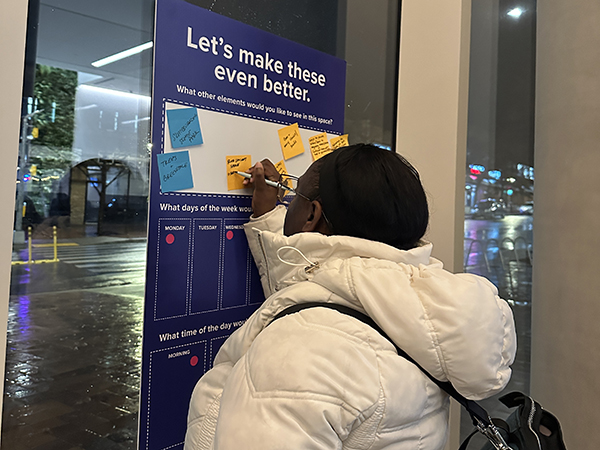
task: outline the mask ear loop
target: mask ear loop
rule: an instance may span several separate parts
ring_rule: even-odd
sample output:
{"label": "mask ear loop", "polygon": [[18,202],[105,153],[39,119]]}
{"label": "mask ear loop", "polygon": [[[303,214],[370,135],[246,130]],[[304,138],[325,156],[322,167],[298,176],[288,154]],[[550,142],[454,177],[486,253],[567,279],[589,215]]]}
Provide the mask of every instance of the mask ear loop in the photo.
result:
{"label": "mask ear loop", "polygon": [[[300,250],[294,247],[290,246],[283,246],[277,250],[277,256],[280,261],[285,264],[293,266],[305,266],[303,270],[307,273],[311,273],[315,270],[319,268],[320,266],[319,262],[313,262],[306,257]],[[309,265],[307,266],[303,263],[296,263],[284,260],[280,255],[281,250],[292,250],[298,253]]]}

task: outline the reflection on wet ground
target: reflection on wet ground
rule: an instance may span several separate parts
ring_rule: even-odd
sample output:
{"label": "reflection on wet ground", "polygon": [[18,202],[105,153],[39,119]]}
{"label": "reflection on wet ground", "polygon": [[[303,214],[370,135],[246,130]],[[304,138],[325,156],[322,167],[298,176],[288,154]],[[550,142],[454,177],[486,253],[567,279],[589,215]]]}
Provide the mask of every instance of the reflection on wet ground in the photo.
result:
{"label": "reflection on wet ground", "polygon": [[[2,449],[15,450],[136,449],[141,346],[145,245],[145,240],[90,238],[78,241],[80,246],[59,248],[60,262],[26,266],[13,266],[9,312],[7,362],[2,430]],[[486,276],[499,286],[502,297],[512,301],[518,331],[519,347],[512,378],[507,390],[529,391],[531,267],[520,238],[531,244],[532,234],[531,217],[508,216],[498,221],[467,220],[465,224],[465,251],[466,271]],[[510,412],[493,397],[483,404],[493,415],[504,417]],[[464,436],[473,429],[469,418],[463,413],[460,432]],[[16,253],[13,258],[27,259],[23,253]],[[517,244],[516,252],[506,238]],[[472,448],[480,448],[475,441]]]}
{"label": "reflection on wet ground", "polygon": [[136,449],[138,398],[140,372],[145,244],[144,240],[113,240],[86,240],[87,245],[59,249],[60,262],[34,265],[13,266],[9,312],[7,354],[2,432],[2,448],[14,450],[27,449]]}
{"label": "reflection on wet ground", "polygon": [[531,288],[533,249],[533,229],[531,216],[507,216],[500,220],[466,220],[465,225],[464,268],[466,272],[474,273],[487,277],[498,287],[501,297],[508,300],[513,304],[528,303],[531,299]]}
{"label": "reflection on wet ground", "polygon": [[[533,244],[533,218],[529,216],[509,216],[498,220],[465,220],[465,272],[474,273],[487,277],[498,287],[500,296],[508,301],[512,307],[517,329],[518,348],[515,362],[512,367],[513,373],[511,380],[503,393],[481,402],[492,416],[505,419],[512,411],[502,405],[496,398],[509,392],[518,391],[529,393],[530,389],[531,317],[531,288]],[[461,418],[461,440],[465,438],[474,428],[468,414],[464,413]],[[470,444],[470,448],[481,448],[486,439],[477,435]]]}

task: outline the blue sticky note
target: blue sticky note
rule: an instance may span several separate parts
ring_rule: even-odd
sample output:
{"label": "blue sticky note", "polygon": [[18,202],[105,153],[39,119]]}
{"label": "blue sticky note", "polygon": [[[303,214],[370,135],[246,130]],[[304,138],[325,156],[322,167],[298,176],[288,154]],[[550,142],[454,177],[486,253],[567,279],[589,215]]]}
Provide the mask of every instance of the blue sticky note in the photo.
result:
{"label": "blue sticky note", "polygon": [[202,144],[203,140],[196,108],[185,108],[181,109],[174,109],[166,111],[172,148],[178,148]]}
{"label": "blue sticky note", "polygon": [[157,154],[158,165],[161,189],[163,193],[173,191],[191,188],[193,187],[193,178],[190,164],[188,151],[180,151],[171,153]]}

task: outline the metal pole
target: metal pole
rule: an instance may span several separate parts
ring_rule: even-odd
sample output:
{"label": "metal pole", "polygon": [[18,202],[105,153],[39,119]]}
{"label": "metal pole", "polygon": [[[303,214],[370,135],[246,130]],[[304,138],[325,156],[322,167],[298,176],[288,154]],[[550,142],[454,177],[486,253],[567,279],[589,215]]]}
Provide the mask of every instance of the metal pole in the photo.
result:
{"label": "metal pole", "polygon": [[100,236],[103,234],[103,225],[104,219],[106,198],[107,178],[107,173],[110,167],[108,165],[108,161],[99,160],[99,165],[101,169],[101,189],[99,193],[100,197],[98,214],[97,231],[97,235]]}
{"label": "metal pole", "polygon": [[29,115],[23,115],[22,120],[21,141],[19,149],[19,154],[17,172],[17,197],[15,207],[15,231],[22,231],[22,224],[23,214],[22,209],[24,198],[24,186],[22,178],[25,171],[26,165],[25,157],[26,153],[27,138],[27,134]]}
{"label": "metal pole", "polygon": [[29,114],[23,116],[22,119],[21,142],[19,149],[19,155],[17,175],[17,197],[15,207],[15,231],[19,232],[23,230],[22,226],[23,212],[23,207],[25,192],[25,186],[22,179],[24,174],[27,173],[28,159],[29,153],[28,148],[29,144],[28,133],[29,120],[36,114],[40,113],[43,110],[36,110]]}

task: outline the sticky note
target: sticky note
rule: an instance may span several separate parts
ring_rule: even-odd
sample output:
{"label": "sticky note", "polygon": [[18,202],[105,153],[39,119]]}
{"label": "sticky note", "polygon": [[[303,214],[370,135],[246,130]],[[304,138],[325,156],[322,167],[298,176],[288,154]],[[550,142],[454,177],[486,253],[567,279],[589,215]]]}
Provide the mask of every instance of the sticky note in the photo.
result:
{"label": "sticky note", "polygon": [[179,148],[202,144],[203,140],[198,117],[198,113],[196,108],[184,108],[180,109],[174,109],[166,111],[172,148]]}
{"label": "sticky note", "polygon": [[327,135],[324,131],[323,133],[313,136],[309,138],[309,144],[311,153],[314,161],[319,159],[332,151],[327,138]]}
{"label": "sticky note", "polygon": [[341,147],[348,146],[349,144],[348,138],[348,134],[347,134],[331,139],[331,146],[333,150],[337,149]]}
{"label": "sticky note", "polygon": [[288,174],[284,161],[285,160],[282,160],[275,164],[274,165],[279,174]]}
{"label": "sticky note", "polygon": [[236,155],[232,156],[226,156],[227,174],[227,186],[228,190],[246,189],[243,183],[244,178],[236,173],[238,171],[245,172],[252,166],[251,159],[251,155]]}
{"label": "sticky note", "polygon": [[169,153],[157,154],[157,158],[161,188],[162,192],[167,192],[191,188],[194,186],[188,151],[170,152]]}
{"label": "sticky note", "polygon": [[296,123],[278,130],[279,137],[284,159],[287,160],[304,152],[305,150],[300,135],[298,123]]}

